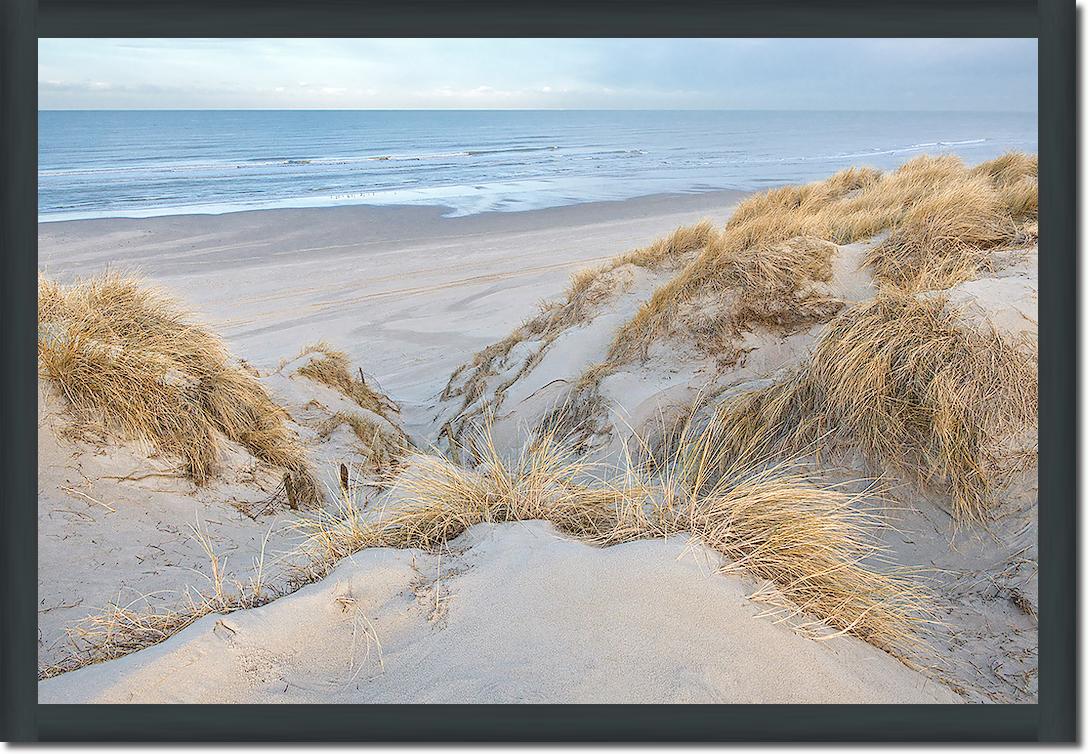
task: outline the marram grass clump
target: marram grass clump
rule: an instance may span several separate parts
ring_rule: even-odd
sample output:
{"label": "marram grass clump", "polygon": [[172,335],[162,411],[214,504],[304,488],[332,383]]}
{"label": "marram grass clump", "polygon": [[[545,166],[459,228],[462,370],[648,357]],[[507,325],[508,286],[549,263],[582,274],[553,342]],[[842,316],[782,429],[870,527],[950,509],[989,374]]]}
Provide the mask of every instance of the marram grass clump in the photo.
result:
{"label": "marram grass clump", "polygon": [[410,443],[406,435],[395,426],[390,429],[357,412],[335,412],[319,427],[319,436],[323,439],[327,438],[342,425],[351,429],[359,443],[369,465],[380,471],[387,470],[397,464],[410,448]]}
{"label": "marram grass clump", "polygon": [[696,432],[686,423],[673,453],[650,466],[637,464],[629,452],[624,467],[607,469],[581,461],[552,435],[532,437],[513,458],[502,457],[485,426],[472,446],[480,465],[472,471],[436,455],[416,454],[387,479],[392,488],[386,505],[372,509],[358,503],[357,490],[342,486],[338,505],[303,513],[293,524],[305,538],[297,554],[308,556],[306,565],[293,565],[273,583],[265,575],[263,546],[251,583],[226,586],[225,565],[200,529],[193,530],[210,559],[210,591],[188,590],[177,606],[154,607],[145,599],[110,605],[69,629],[72,651],[59,662],[39,670],[40,679],[121,657],[159,643],[208,615],[257,607],[325,577],[340,560],[371,547],[417,548],[435,552],[474,525],[544,519],[571,536],[602,547],[640,539],[669,537],[687,532],[723,555],[722,573],[741,571],[766,581],[751,597],[769,606],[768,615],[818,640],[848,633],[903,657],[922,645],[932,620],[931,598],[914,573],[888,565],[876,535],[882,522],[864,494],[849,494],[844,486],[817,487],[802,468],[786,463],[724,464],[720,429],[712,427]]}
{"label": "marram grass clump", "polygon": [[94,428],[122,437],[147,443],[160,453],[181,458],[184,474],[198,484],[207,483],[217,472],[225,438],[240,444],[258,459],[285,470],[285,488],[291,490],[292,505],[311,505],[321,498],[306,456],[296,435],[285,425],[286,413],[272,401],[256,377],[232,363],[223,342],[205,327],[192,323],[171,297],[135,278],[109,273],[63,287],[40,276],[38,291],[38,363],[40,376],[56,387],[69,403],[77,428]]}
{"label": "marram grass clump", "polygon": [[607,361],[615,365],[646,357],[652,340],[680,329],[679,316],[684,302],[729,295],[759,305],[736,308],[730,325],[737,332],[768,324],[759,318],[760,306],[787,297],[807,316],[798,316],[796,322],[770,322],[777,327],[804,326],[828,319],[837,310],[818,284],[829,280],[828,266],[817,243],[842,244],[866,241],[886,231],[890,235],[868,253],[866,261],[881,285],[912,291],[948,289],[993,265],[992,251],[1033,242],[1038,208],[1037,158],[1013,152],[970,169],[954,156],[919,157],[886,174],[870,168],[848,168],[820,182],[769,190],[749,197],[736,208],[722,231],[709,233],[703,249],[689,259],[676,276],[660,288],[616,335]]}
{"label": "marram grass clump", "polygon": [[648,358],[650,345],[658,337],[691,325],[684,322],[679,304],[700,297],[697,310],[721,309],[712,332],[699,331],[697,341],[702,347],[720,351],[747,330],[758,327],[785,332],[829,319],[843,306],[843,302],[830,295],[825,285],[832,280],[832,263],[836,246],[814,235],[799,235],[768,244],[756,253],[724,252],[706,267],[689,266],[669,283],[657,289],[652,296],[616,334],[601,368],[604,374],[627,362]]}
{"label": "marram grass clump", "polygon": [[767,388],[738,396],[720,407],[716,421],[721,428],[723,457],[733,459],[764,455],[818,454],[835,442],[850,443],[861,449],[870,461],[902,473],[927,487],[933,487],[950,495],[958,520],[986,521],[995,501],[994,493],[1006,473],[1024,459],[1005,441],[1036,424],[1038,403],[1037,347],[1031,339],[1014,340],[989,328],[978,330],[965,326],[945,295],[890,292],[848,310],[829,323],[807,364]]}
{"label": "marram grass clump", "polygon": [[868,253],[867,262],[879,282],[908,290],[930,290],[945,289],[974,277],[981,271],[991,269],[992,250],[1008,244],[1016,238],[1016,223],[1007,204],[1013,200],[997,189],[985,175],[974,175],[934,185],[931,192],[908,208],[887,239]]}
{"label": "marram grass clump", "polygon": [[913,576],[893,568],[877,566],[884,556],[874,536],[880,521],[863,498],[840,487],[818,487],[790,464],[723,465],[717,428],[689,434],[668,461],[649,470],[634,463],[609,471],[580,460],[552,435],[533,437],[514,458],[503,458],[484,427],[473,445],[479,464],[472,471],[435,455],[415,455],[392,483],[391,503],[364,511],[346,494],[340,508],[307,515],[298,522],[313,562],[304,579],[320,578],[340,559],[368,547],[438,549],[476,524],[545,519],[567,534],[599,546],[688,532],[725,556],[723,570],[741,569],[773,583],[756,594],[773,605],[773,613],[803,629],[822,626],[813,634],[850,633],[885,649],[906,651],[916,644],[930,619],[928,595]]}
{"label": "marram grass clump", "polygon": [[297,369],[298,374],[331,387],[351,399],[362,408],[388,419],[389,415],[398,412],[396,404],[385,395],[368,384],[361,370],[355,375],[351,369],[351,362],[345,353],[334,349],[325,342],[321,342],[302,349],[296,359],[308,356],[316,356]]}

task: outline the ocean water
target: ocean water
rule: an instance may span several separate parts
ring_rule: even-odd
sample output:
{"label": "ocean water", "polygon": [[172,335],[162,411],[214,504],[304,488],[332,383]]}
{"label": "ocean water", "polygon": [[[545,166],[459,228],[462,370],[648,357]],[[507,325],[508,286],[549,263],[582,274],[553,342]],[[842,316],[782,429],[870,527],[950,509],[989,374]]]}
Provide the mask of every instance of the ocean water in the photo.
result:
{"label": "ocean water", "polygon": [[448,215],[521,210],[664,193],[682,193],[724,189],[752,190],[821,178],[847,165],[869,165],[888,170],[919,154],[953,153],[974,164],[1011,149],[1037,152],[1037,116],[1033,113],[952,112],[610,111],[44,111],[39,113],[39,220],[145,216],[353,204],[443,206]]}

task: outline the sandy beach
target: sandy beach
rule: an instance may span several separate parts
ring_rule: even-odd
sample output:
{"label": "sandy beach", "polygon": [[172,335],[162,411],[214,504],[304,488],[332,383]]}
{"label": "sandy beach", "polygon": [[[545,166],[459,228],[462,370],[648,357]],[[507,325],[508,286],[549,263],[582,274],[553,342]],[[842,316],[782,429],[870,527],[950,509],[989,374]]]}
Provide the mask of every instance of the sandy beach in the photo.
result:
{"label": "sandy beach", "polygon": [[261,211],[211,215],[43,223],[39,227],[39,269],[63,281],[113,268],[136,272],[168,286],[251,363],[264,370],[319,339],[335,343],[404,404],[408,427],[421,420],[411,415],[438,395],[453,369],[534,312],[541,301],[561,293],[572,273],[643,245],[678,226],[709,218],[721,222],[742,195],[736,191],[680,196],[660,196],[514,213],[493,213],[446,219],[441,207],[349,207]]}
{"label": "sandy beach", "polygon": [[[844,171],[796,197],[721,191],[452,218],[427,207],[346,207],[40,223],[38,264],[61,311],[82,289],[64,287],[106,272],[138,275],[181,303],[187,318],[222,338],[237,378],[271,400],[313,480],[313,504],[301,504],[296,466],[268,460],[256,431],[225,431],[208,481],[178,473],[177,459],[146,442],[72,424],[65,393],[43,378],[39,400],[39,701],[43,702],[568,702],[911,703],[1028,702],[1036,700],[1036,490],[1033,470],[1037,257],[1030,209],[1019,209],[1030,177],[1019,158],[974,172],[955,160],[921,158],[913,169],[946,191],[983,191],[1001,223],[982,212],[980,239],[918,266],[908,206],[932,201],[911,172]],[[741,454],[704,472],[717,480],[704,500],[692,490],[692,436]],[[67,347],[76,338],[47,331],[46,348]],[[182,397],[213,379],[180,377]],[[888,425],[869,433],[853,406],[874,422],[886,412]],[[1004,396],[1022,382],[1023,404]],[[1013,457],[998,480],[989,467]]]}

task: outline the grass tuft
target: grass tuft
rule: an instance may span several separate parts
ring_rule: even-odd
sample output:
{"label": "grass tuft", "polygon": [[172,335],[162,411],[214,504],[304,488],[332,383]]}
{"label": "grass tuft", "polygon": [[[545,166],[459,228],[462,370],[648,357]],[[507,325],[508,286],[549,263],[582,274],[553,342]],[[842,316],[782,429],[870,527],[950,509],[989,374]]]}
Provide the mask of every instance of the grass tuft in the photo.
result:
{"label": "grass tuft", "polygon": [[886,240],[871,250],[865,260],[882,286],[893,285],[906,290],[944,290],[974,277],[982,270],[992,270],[992,251],[1006,244],[1015,237],[1015,225],[1006,205],[1012,198],[1002,197],[985,176],[971,176],[939,186],[909,209]]}
{"label": "grass tuft", "polygon": [[680,227],[671,234],[655,241],[648,246],[617,258],[611,266],[616,267],[626,264],[632,264],[639,267],[656,270],[682,263],[692,254],[704,248],[714,240],[716,232],[710,220],[704,220],[694,225]]}
{"label": "grass tuft", "polygon": [[668,461],[649,470],[630,461],[625,469],[607,474],[580,459],[552,435],[536,436],[512,458],[502,457],[485,426],[473,446],[479,464],[473,471],[434,455],[415,456],[394,483],[394,503],[365,513],[348,497],[339,510],[304,516],[299,524],[319,573],[325,573],[340,559],[369,546],[437,550],[475,524],[544,519],[570,535],[599,546],[689,532],[730,559],[722,570],[742,569],[772,582],[774,589],[763,588],[756,596],[773,602],[780,618],[805,629],[814,618],[840,633],[849,633],[887,649],[905,649],[916,642],[929,618],[926,593],[908,574],[874,567],[883,556],[873,534],[879,523],[862,498],[835,488],[818,488],[788,464],[725,466],[720,461],[718,428],[688,435]]}
{"label": "grass tuft", "polygon": [[[828,319],[838,310],[828,301],[821,301],[818,291],[825,265],[818,257],[784,253],[792,245],[821,243],[850,244],[890,231],[890,236],[870,253],[867,260],[881,284],[912,290],[944,289],[988,269],[991,251],[1030,240],[1031,222],[1037,218],[1037,164],[1033,156],[1012,153],[970,170],[955,156],[917,157],[889,174],[866,168],[848,168],[821,182],[777,188],[749,197],[735,209],[723,231],[712,235],[702,251],[689,260],[676,277],[661,287],[616,335],[609,358],[617,366],[646,356],[653,339],[682,332],[683,303],[729,295],[758,304],[737,312],[731,323],[736,331],[769,324],[757,316],[783,294],[782,281],[788,281],[798,290],[817,289],[813,300],[793,307],[808,314],[791,323],[772,316],[770,324],[777,327],[803,326]],[[702,342],[705,334],[697,328],[691,334]]]}
{"label": "grass tuft", "polygon": [[324,341],[303,349],[295,359],[314,354],[318,355],[296,370],[298,374],[331,387],[356,402],[359,406],[384,418],[388,418],[388,414],[398,412],[396,404],[383,394],[368,385],[361,370],[354,374],[348,356],[343,352],[335,350]]}
{"label": "grass tuft", "polygon": [[367,456],[367,461],[380,471],[392,468],[407,451],[410,445],[407,437],[400,431],[391,431],[382,427],[377,423],[356,412],[336,412],[319,427],[319,435],[324,439],[340,427],[345,425],[351,428]]}
{"label": "grass tuft", "polygon": [[1016,151],[1011,151],[991,160],[980,164],[973,169],[973,174],[986,176],[994,183],[1000,185],[1008,185],[1018,182],[1027,177],[1038,178],[1038,156]]}
{"label": "grass tuft", "polygon": [[80,428],[92,426],[126,438],[146,442],[159,452],[182,458],[184,474],[198,484],[206,484],[216,473],[224,438],[240,443],[258,459],[286,470],[295,504],[312,505],[321,498],[298,437],[285,426],[286,413],[271,400],[258,380],[243,368],[229,364],[229,355],[221,340],[204,327],[191,323],[172,298],[135,278],[109,273],[64,288],[44,278],[39,278],[38,361],[40,375],[56,387],[67,400]]}
{"label": "grass tuft", "polygon": [[929,487],[935,487],[951,496],[958,520],[984,522],[994,505],[994,492],[1015,459],[1005,440],[1037,422],[1037,358],[1035,342],[1012,340],[994,331],[973,331],[958,324],[958,314],[941,294],[885,293],[838,316],[826,328],[807,365],[769,387],[734,398],[721,407],[717,420],[723,428],[723,451],[728,458],[745,458],[763,454],[791,455],[821,452],[834,440],[856,444],[873,463],[886,465]]}

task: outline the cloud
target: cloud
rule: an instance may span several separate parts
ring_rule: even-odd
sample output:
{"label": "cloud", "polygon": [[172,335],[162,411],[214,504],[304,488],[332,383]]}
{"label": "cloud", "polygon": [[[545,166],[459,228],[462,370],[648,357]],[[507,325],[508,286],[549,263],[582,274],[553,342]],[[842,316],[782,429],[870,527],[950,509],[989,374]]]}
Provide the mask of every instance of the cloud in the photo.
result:
{"label": "cloud", "polygon": [[452,107],[837,109],[1032,110],[1036,100],[1036,41],[1026,39],[299,39],[44,39],[39,41],[39,94],[41,108],[91,107],[438,108]]}

